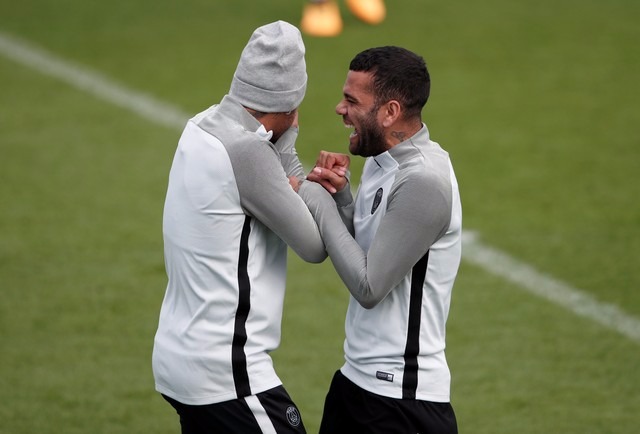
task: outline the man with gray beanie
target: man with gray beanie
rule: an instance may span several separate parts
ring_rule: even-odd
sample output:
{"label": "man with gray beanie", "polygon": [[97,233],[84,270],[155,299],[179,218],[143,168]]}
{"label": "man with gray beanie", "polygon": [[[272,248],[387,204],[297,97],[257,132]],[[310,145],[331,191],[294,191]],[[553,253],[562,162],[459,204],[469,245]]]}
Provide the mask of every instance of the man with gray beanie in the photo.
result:
{"label": "man with gray beanie", "polygon": [[292,187],[305,177],[294,147],[297,131],[297,110],[304,97],[307,79],[303,41],[297,28],[281,20],[256,29],[242,53],[228,93],[220,102],[189,120],[179,141],[170,173],[163,218],[164,253],[168,282],[155,337],[152,362],[156,388],[179,414],[182,433],[304,433],[305,429],[298,411],[274,370],[269,353],[279,346],[288,246],[307,262],[322,262],[327,256],[316,224],[305,204]]}

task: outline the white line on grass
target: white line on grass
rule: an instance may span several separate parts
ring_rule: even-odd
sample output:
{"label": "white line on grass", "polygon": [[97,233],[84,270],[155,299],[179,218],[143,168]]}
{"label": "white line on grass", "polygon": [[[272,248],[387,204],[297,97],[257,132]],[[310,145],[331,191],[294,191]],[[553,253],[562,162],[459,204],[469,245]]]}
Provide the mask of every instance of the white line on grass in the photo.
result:
{"label": "white line on grass", "polygon": [[640,320],[624,312],[616,306],[598,301],[586,292],[577,289],[549,275],[543,273],[503,252],[479,242],[477,234],[472,231],[466,231],[463,235],[463,258],[467,261],[516,284],[521,288],[567,309],[578,315],[588,318],[625,336],[640,344]]}
{"label": "white line on grass", "polygon": [[45,75],[55,78],[105,101],[133,112],[143,118],[166,127],[177,128],[183,128],[190,116],[174,107],[145,94],[123,86],[98,73],[61,59],[56,56],[19,39],[0,32],[0,52],[6,57]]}
{"label": "white line on grass", "polygon": [[[516,284],[521,288],[613,330],[640,344],[640,320],[624,312],[615,306],[597,301],[585,292],[570,286],[523,263],[503,252],[479,242],[476,233],[465,231],[463,254],[464,260]],[[190,115],[171,105],[117,83],[102,75],[59,58],[26,42],[0,32],[0,53],[12,60],[45,75],[61,80],[71,86],[93,95],[99,99],[106,101],[130,111],[153,123],[169,128],[182,129]]]}

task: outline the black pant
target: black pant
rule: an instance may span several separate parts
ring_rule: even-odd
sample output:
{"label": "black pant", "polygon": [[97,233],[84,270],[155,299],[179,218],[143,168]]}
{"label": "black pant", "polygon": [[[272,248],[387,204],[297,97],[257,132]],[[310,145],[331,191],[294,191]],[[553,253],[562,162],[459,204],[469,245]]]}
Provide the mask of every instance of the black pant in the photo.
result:
{"label": "black pant", "polygon": [[186,405],[164,395],[162,396],[174,407],[180,418],[181,430],[182,434],[261,434],[265,426],[273,426],[277,433],[305,434],[306,431],[298,410],[282,385],[275,388],[253,396],[207,405]]}
{"label": "black pant", "polygon": [[320,434],[356,433],[363,434],[457,434],[457,423],[453,409],[450,403],[443,403],[404,399],[395,399],[374,394],[359,387],[346,378],[339,370],[334,376],[326,398],[323,416],[320,429]]}

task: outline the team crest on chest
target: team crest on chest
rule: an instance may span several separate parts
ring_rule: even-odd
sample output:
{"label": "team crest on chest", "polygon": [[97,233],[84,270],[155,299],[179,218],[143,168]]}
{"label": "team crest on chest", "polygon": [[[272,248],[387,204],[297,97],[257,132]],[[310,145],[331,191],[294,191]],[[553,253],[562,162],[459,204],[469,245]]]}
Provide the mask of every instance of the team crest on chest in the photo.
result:
{"label": "team crest on chest", "polygon": [[379,188],[376,192],[372,206],[371,210],[371,214],[374,214],[377,209],[379,206],[382,200],[383,194],[383,188]]}

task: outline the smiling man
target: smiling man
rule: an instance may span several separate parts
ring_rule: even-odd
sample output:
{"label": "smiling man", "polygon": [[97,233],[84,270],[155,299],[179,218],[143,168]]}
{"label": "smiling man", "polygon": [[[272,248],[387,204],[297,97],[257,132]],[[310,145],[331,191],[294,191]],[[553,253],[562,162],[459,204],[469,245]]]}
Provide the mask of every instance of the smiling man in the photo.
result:
{"label": "smiling man", "polygon": [[336,432],[449,434],[457,433],[457,423],[450,401],[450,373],[445,356],[445,329],[454,281],[460,264],[462,214],[457,182],[448,153],[432,140],[420,114],[430,92],[430,78],[423,59],[411,51],[398,47],[381,47],[363,51],[352,60],[343,89],[343,97],[336,109],[346,126],[354,129],[349,138],[349,153],[367,158],[355,202],[352,198],[346,175],[350,158],[344,154],[322,152],[308,179],[322,184],[333,196],[333,200],[326,194],[320,203],[305,199],[316,219],[330,258],[351,295],[346,320],[345,363],[335,375],[326,399],[320,433]]}

